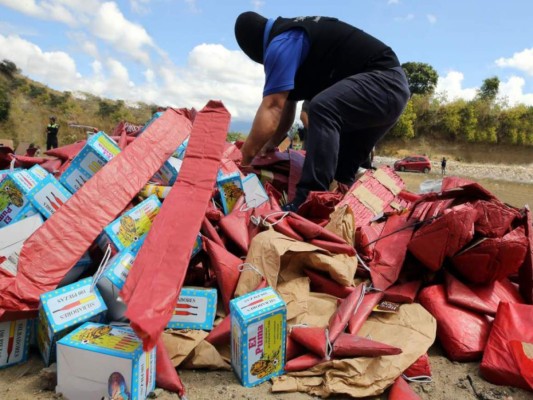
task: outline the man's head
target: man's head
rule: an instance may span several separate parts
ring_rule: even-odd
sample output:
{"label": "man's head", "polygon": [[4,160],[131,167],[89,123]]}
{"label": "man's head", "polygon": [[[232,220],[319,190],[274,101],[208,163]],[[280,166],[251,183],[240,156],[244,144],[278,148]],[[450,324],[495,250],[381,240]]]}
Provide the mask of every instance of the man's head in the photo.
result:
{"label": "man's head", "polygon": [[263,36],[265,27],[267,22],[266,18],[254,12],[244,12],[238,16],[235,25],[235,37],[241,49],[254,61],[263,64]]}
{"label": "man's head", "polygon": [[56,119],[54,116],[50,116],[49,120],[51,121],[49,122],[55,123]]}

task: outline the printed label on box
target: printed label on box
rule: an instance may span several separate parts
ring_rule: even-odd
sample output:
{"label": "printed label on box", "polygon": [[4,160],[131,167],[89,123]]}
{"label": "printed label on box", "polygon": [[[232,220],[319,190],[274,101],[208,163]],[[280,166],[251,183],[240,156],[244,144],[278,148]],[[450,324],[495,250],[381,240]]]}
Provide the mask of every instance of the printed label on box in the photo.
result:
{"label": "printed label on box", "polygon": [[179,329],[193,329],[212,330],[216,311],[217,299],[217,293],[216,289],[197,289],[184,287],[181,291],[172,317],[167,326],[168,328]]}
{"label": "printed label on box", "polygon": [[10,173],[0,184],[0,226],[4,226],[22,219],[30,215],[36,214],[37,210],[31,205],[29,200],[26,196],[28,193],[37,183],[36,179],[26,170],[20,170]]}
{"label": "printed label on box", "polygon": [[115,255],[109,262],[109,264],[102,276],[108,278],[118,289],[122,289],[125,283],[127,277],[133,265],[134,260],[144,241],[146,234],[143,237],[129,247],[124,249]]}
{"label": "printed label on box", "polygon": [[40,181],[27,195],[33,206],[37,208],[45,218],[49,218],[54,213],[72,196],[52,175],[49,175]]}
{"label": "printed label on box", "polygon": [[28,354],[29,340],[32,324],[30,320],[19,320],[15,321],[10,321],[0,322],[0,368],[20,363],[26,361]]}
{"label": "printed label on box", "polygon": [[37,164],[32,167],[28,170],[36,177],[37,180],[41,180],[46,178],[49,174],[50,173],[43,168],[39,165]]}
{"label": "printed label on box", "polygon": [[235,205],[237,201],[243,194],[243,187],[241,178],[239,173],[235,173],[224,177],[218,180],[217,186],[218,186],[223,207],[224,211],[226,215],[230,213]]}
{"label": "printed label on box", "polygon": [[71,169],[70,168],[61,175],[60,182],[68,189],[73,193],[80,189],[87,181],[90,177],[84,171],[75,168]]}

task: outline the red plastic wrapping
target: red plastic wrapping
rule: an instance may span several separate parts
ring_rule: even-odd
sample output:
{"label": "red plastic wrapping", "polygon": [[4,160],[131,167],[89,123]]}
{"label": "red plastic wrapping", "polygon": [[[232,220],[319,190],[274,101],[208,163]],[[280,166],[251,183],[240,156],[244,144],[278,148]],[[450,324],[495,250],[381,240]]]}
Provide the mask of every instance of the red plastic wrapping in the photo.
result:
{"label": "red plastic wrapping", "polygon": [[[500,385],[506,385],[518,387],[528,390],[533,390],[529,383],[533,369],[527,372],[526,376],[522,375],[521,368],[527,360],[518,359],[519,365],[512,353],[511,342],[516,341],[523,343],[533,344],[533,306],[521,304],[500,303],[486,347],[480,367],[480,372],[483,377],[490,382]],[[530,353],[528,358],[532,358]]]}
{"label": "red plastic wrapping", "polygon": [[409,378],[413,378],[413,379],[425,377],[432,377],[428,353],[426,353],[417,359],[409,368],[404,371],[403,375]]}
{"label": "red plastic wrapping", "polygon": [[202,234],[219,245],[224,247],[224,243],[220,237],[217,230],[214,227],[206,216],[203,220],[201,230]]}
{"label": "red plastic wrapping", "polygon": [[143,136],[114,158],[107,164],[85,184],[25,242],[20,254],[17,277],[13,279],[1,279],[0,284],[0,314],[5,310],[28,310],[37,309],[40,294],[54,289],[72,267],[82,256],[102,231],[104,227],[113,221],[188,135],[191,126],[190,122],[185,116],[174,111],[168,111],[150,126]]}
{"label": "red plastic wrapping", "polygon": [[446,273],[446,289],[448,302],[457,306],[471,310],[475,312],[494,316],[500,302],[519,303],[524,302],[519,293],[517,288],[507,279],[500,281],[496,281],[488,285],[478,286],[473,285],[467,286],[450,274]]}
{"label": "red plastic wrapping", "polygon": [[477,218],[475,222],[475,231],[485,237],[502,237],[509,231],[514,220],[521,217],[518,211],[496,200],[488,201],[481,200],[474,203],[474,206],[477,212]]}
{"label": "red plastic wrapping", "polygon": [[222,303],[227,314],[229,311],[229,303],[236,289],[240,274],[239,267],[242,263],[241,259],[228,252],[225,248],[206,238],[203,238],[204,245],[215,273],[221,295]]}
{"label": "red plastic wrapping", "polygon": [[520,341],[512,340],[509,343],[512,355],[516,365],[517,365],[521,376],[522,376],[529,386],[529,390],[533,390],[533,343],[525,343]]}
{"label": "red plastic wrapping", "polygon": [[413,303],[419,290],[421,285],[421,281],[412,281],[395,285],[386,290],[384,294],[384,300],[393,302],[398,303]]}
{"label": "red plastic wrapping", "polygon": [[50,156],[59,158],[65,160],[73,159],[81,150],[86,143],[86,140],[82,140],[77,142],[67,145],[45,151],[44,154]]}
{"label": "red plastic wrapping", "polygon": [[329,334],[330,340],[333,344],[337,338],[346,328],[350,319],[354,314],[354,312],[361,303],[364,295],[364,285],[360,284],[351,294],[341,301],[335,312],[331,317],[329,321]]}
{"label": "red plastic wrapping", "polygon": [[304,203],[298,208],[298,214],[314,223],[321,224],[329,221],[331,213],[335,210],[335,206],[340,202],[343,196],[339,193],[327,192],[311,192]]}
{"label": "red plastic wrapping", "polygon": [[426,288],[421,291],[419,295],[419,300],[423,307],[427,309],[437,321],[437,335],[449,359],[453,361],[474,361],[480,359],[485,348],[490,330],[490,322],[486,317],[458,307],[448,303],[443,285],[434,285]]}
{"label": "red plastic wrapping", "polygon": [[402,349],[362,337],[357,336],[344,333],[341,333],[335,341],[333,345],[332,357],[337,358],[368,357],[373,357],[389,355],[397,355],[402,353]]}
{"label": "red plastic wrapping", "polygon": [[288,361],[285,365],[285,372],[291,372],[302,371],[313,367],[321,363],[324,360],[312,353],[309,353],[304,355],[294,358]]}
{"label": "red plastic wrapping", "polygon": [[62,160],[55,158],[57,159],[49,159],[45,161],[45,162],[41,164],[41,167],[50,173],[56,173],[62,165],[63,164]]}
{"label": "red plastic wrapping", "polygon": [[237,201],[232,211],[228,215],[223,217],[219,222],[219,226],[224,235],[235,243],[242,254],[246,255],[250,244],[250,240],[248,226],[254,209],[246,207],[245,197],[241,196]]}
{"label": "red plastic wrapping", "polygon": [[314,327],[294,327],[291,331],[290,335],[291,339],[292,339],[304,346],[307,350],[311,351],[315,354],[321,358],[325,358],[329,357],[328,353],[328,334],[326,328]]}
{"label": "red plastic wrapping", "polygon": [[420,397],[414,392],[406,381],[402,377],[398,377],[392,386],[389,392],[388,396],[388,400],[420,400]]}
{"label": "red plastic wrapping", "polygon": [[519,227],[500,238],[489,238],[473,246],[453,257],[452,262],[458,273],[469,281],[476,284],[487,284],[507,277],[518,272],[525,259],[528,247],[528,240],[525,234],[523,227]]}
{"label": "red plastic wrapping", "polygon": [[220,345],[230,344],[231,336],[231,316],[227,315],[216,327],[214,327],[205,339],[205,340],[215,346]]}
{"label": "red plastic wrapping", "polygon": [[340,284],[326,276],[320,273],[307,268],[304,271],[306,275],[310,278],[311,288],[312,292],[324,293],[338,297],[343,298],[347,297],[350,294],[357,288],[353,287],[347,287]]}
{"label": "red plastic wrapping", "polygon": [[[138,254],[120,295],[127,304],[126,316],[139,337],[143,339],[144,350],[150,350],[155,344],[171,317],[184,280],[194,245],[214,187],[230,119],[230,115],[220,102],[211,101],[197,115],[191,132],[187,150],[177,181],[171,189]],[[136,141],[126,148],[125,153],[146,135],[146,131]],[[163,117],[159,117],[151,126]]]}
{"label": "red plastic wrapping", "polygon": [[373,257],[369,264],[372,281],[374,287],[381,290],[387,289],[397,281],[403,265],[407,251],[407,246],[411,238],[414,227],[411,221],[408,221],[406,212],[399,215],[393,213],[387,220],[379,241],[375,244]]}
{"label": "red plastic wrapping", "polygon": [[163,340],[160,337],[157,342],[156,355],[156,382],[157,386],[169,391],[178,393],[180,397],[185,396],[185,388],[177,372],[172,363],[164,344]]}
{"label": "red plastic wrapping", "polygon": [[409,243],[408,248],[411,253],[429,269],[436,271],[440,269],[445,258],[453,256],[473,238],[474,232],[474,222],[477,217],[477,213],[470,203],[454,207],[446,213],[427,225],[422,227],[416,231]]}
{"label": "red plastic wrapping", "polygon": [[529,208],[525,206],[524,211],[526,215],[524,219],[526,233],[528,240],[528,247],[525,259],[523,264],[519,271],[519,288],[522,295],[528,304],[533,304],[533,219]]}
{"label": "red plastic wrapping", "polygon": [[288,361],[293,359],[301,355],[302,355],[308,351],[307,349],[295,340],[292,339],[290,335],[287,335],[286,352],[286,360]]}
{"label": "red plastic wrapping", "polygon": [[382,299],[385,293],[381,292],[372,292],[370,293],[366,293],[360,305],[355,312],[350,318],[348,326],[348,332],[353,335],[357,334],[364,323],[367,320],[373,309]]}
{"label": "red plastic wrapping", "polygon": [[19,155],[13,155],[12,153],[11,158],[15,160],[14,166],[16,167],[29,168],[35,165],[44,163],[47,159],[46,158],[38,157],[34,157]]}

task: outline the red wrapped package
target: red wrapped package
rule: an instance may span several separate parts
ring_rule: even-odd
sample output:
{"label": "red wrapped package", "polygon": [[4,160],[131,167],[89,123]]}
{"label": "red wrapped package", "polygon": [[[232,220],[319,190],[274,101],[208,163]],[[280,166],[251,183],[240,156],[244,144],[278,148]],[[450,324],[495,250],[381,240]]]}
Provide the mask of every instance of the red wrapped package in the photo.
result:
{"label": "red wrapped package", "polygon": [[402,377],[398,377],[392,386],[389,392],[388,396],[388,400],[420,400],[420,397],[414,392],[406,381]]}
{"label": "red wrapped package", "polygon": [[504,236],[511,229],[511,225],[516,218],[522,218],[518,210],[512,208],[497,200],[486,201],[481,200],[474,203],[474,206],[477,212],[477,218],[474,226],[476,232],[485,237],[491,237],[495,238]]}
{"label": "red wrapped package", "polygon": [[528,390],[533,390],[533,386],[530,386],[532,370],[527,371],[524,376],[522,371],[529,362],[527,358],[531,358],[531,352],[524,360],[519,356],[518,364],[513,354],[511,341],[516,341],[529,347],[533,344],[533,306],[521,304],[500,303],[486,347],[480,367],[480,374],[488,381],[500,385],[507,385],[522,388]]}
{"label": "red wrapped package", "polygon": [[294,339],[292,339],[290,335],[287,335],[286,352],[286,360],[288,361],[293,359],[301,355],[305,354],[308,350]]}
{"label": "red wrapped package", "polygon": [[185,389],[179,376],[171,361],[162,339],[160,337],[157,342],[156,355],[156,382],[157,386],[166,390],[177,393],[183,399],[185,395]]}
{"label": "red wrapped package", "polygon": [[384,292],[384,300],[393,302],[398,303],[413,303],[420,288],[422,281],[412,281],[404,283],[398,284],[391,287]]}
{"label": "red wrapped package", "polygon": [[330,346],[328,329],[315,327],[295,327],[291,330],[290,337],[308,350],[311,351],[322,359],[329,359]]}
{"label": "red wrapped package", "polygon": [[501,238],[488,238],[479,242],[458,254],[452,258],[452,262],[458,273],[470,282],[477,284],[487,284],[507,277],[518,272],[525,259],[528,247],[528,241],[523,227],[518,227]]}
{"label": "red wrapped package", "polygon": [[370,357],[374,357],[388,355],[393,355],[402,354],[402,349],[366,338],[344,333],[341,333],[335,341],[333,345],[332,357],[335,358]]}
{"label": "red wrapped package", "polygon": [[257,225],[252,221],[260,221],[261,215],[265,215],[273,212],[272,206],[270,201],[268,201],[255,208],[252,209],[252,215],[249,219],[248,228],[248,236],[250,243],[255,236],[260,233],[262,228],[261,224]]}
{"label": "red wrapped package", "polygon": [[48,150],[44,153],[48,156],[56,157],[65,160],[70,160],[74,158],[81,150],[86,143],[86,140],[82,140],[71,144]]}
{"label": "red wrapped package", "polygon": [[40,164],[41,164],[47,161],[47,159],[46,158],[38,157],[33,157],[27,156],[10,154],[11,160],[15,160],[14,165],[14,167],[19,168],[29,168],[35,165]]}
{"label": "red wrapped package", "polygon": [[304,241],[304,238],[293,229],[289,224],[286,219],[289,214],[288,212],[278,211],[273,211],[266,214],[261,215],[255,223],[261,223],[264,227],[272,226],[276,231],[285,235],[293,239],[300,241]]}
{"label": "red wrapped package", "polygon": [[202,221],[201,233],[209,239],[221,246],[224,246],[224,243],[220,237],[217,230],[214,227],[207,216],[205,216],[203,222]]}
{"label": "red wrapped package", "polygon": [[382,299],[385,293],[381,292],[371,292],[365,294],[360,306],[356,309],[354,313],[350,318],[348,326],[348,332],[353,335],[357,334],[364,323],[367,320],[373,309]]}
{"label": "red wrapped package", "polygon": [[288,361],[285,365],[285,372],[294,372],[306,370],[311,368],[323,362],[323,359],[312,353],[310,353],[294,358]]}
{"label": "red wrapped package", "polygon": [[[211,198],[231,116],[220,102],[211,101],[196,116],[185,156],[178,178],[165,200],[135,260],[134,264],[120,293],[127,305],[126,316],[138,336],[143,339],[143,346],[146,351],[153,347],[172,316],[175,305],[184,281],[191,255],[209,202]],[[145,132],[123,151],[126,152],[144,138]],[[152,125],[163,118],[159,117]]]}
{"label": "red wrapped package", "polygon": [[334,343],[337,338],[346,328],[350,319],[362,302],[365,294],[365,288],[364,284],[359,284],[351,294],[341,301],[336,311],[331,317],[329,321],[329,337],[331,342]]}
{"label": "red wrapped package", "polygon": [[519,271],[519,288],[522,295],[528,304],[533,304],[533,220],[530,209],[527,206],[523,209],[526,215],[524,219],[526,233],[528,240],[528,247],[525,259],[523,264]]}
{"label": "red wrapped package", "polygon": [[517,288],[507,279],[500,281],[496,281],[490,284],[481,286],[473,285],[468,286],[464,284],[448,272],[446,275],[446,287],[447,299],[449,303],[471,310],[475,312],[494,316],[500,302],[519,303],[524,302],[519,293]]}
{"label": "red wrapped package", "polygon": [[115,157],[84,185],[25,242],[20,254],[16,279],[0,279],[0,316],[6,310],[30,310],[37,309],[40,295],[55,288],[71,268],[83,255],[102,231],[104,227],[113,221],[175,150],[188,134],[191,126],[190,121],[183,115],[175,111],[168,111],[154,122],[141,138]]}
{"label": "red wrapped package", "polygon": [[408,380],[423,381],[431,381],[431,375],[432,377],[428,354],[426,353],[417,359],[409,368],[405,370],[403,374]]}
{"label": "red wrapped package", "polygon": [[339,193],[325,192],[311,192],[304,203],[298,208],[298,214],[307,219],[317,224],[320,224],[324,222],[328,222],[330,218],[330,214],[335,210],[335,206],[339,203],[343,196]]}
{"label": "red wrapped package", "polygon": [[246,254],[250,244],[250,240],[248,226],[253,212],[252,208],[247,207],[244,196],[241,196],[237,201],[232,211],[221,219],[219,223],[220,228],[224,235],[235,243],[242,254]]}
{"label": "red wrapped package", "polygon": [[229,252],[223,247],[204,237],[203,242],[215,273],[221,295],[223,305],[226,313],[229,313],[229,303],[233,296],[239,279],[240,274],[239,267],[242,263],[241,259],[240,259]]}
{"label": "red wrapped package", "polygon": [[332,295],[337,297],[344,298],[353,292],[357,288],[353,287],[347,287],[340,284],[334,281],[328,277],[322,274],[307,268],[303,270],[310,279],[311,287],[312,292],[324,293]]}
{"label": "red wrapped package", "polygon": [[515,340],[511,340],[509,343],[512,355],[516,365],[518,366],[521,375],[529,386],[529,390],[533,390],[533,343],[527,343]]}
{"label": "red wrapped package", "polygon": [[399,276],[407,251],[407,246],[411,238],[414,227],[411,221],[409,221],[407,213],[389,215],[379,241],[375,244],[373,256],[369,263],[371,279],[374,287],[381,290],[385,290],[396,282]]}
{"label": "red wrapped package", "polygon": [[216,327],[214,327],[205,339],[205,340],[215,346],[220,345],[230,344],[231,336],[231,316],[227,315]]}
{"label": "red wrapped package", "polygon": [[54,159],[49,159],[45,161],[45,162],[41,164],[41,167],[50,173],[56,173],[59,169],[63,163],[62,160],[56,158]]}
{"label": "red wrapped package", "polygon": [[430,270],[435,271],[440,269],[445,258],[453,256],[473,238],[474,232],[474,222],[477,217],[477,213],[471,204],[464,204],[448,210],[448,212],[434,220],[433,222],[420,228],[416,231],[408,245],[408,250]]}
{"label": "red wrapped package", "polygon": [[453,361],[474,361],[480,359],[485,348],[490,330],[490,322],[486,317],[448,303],[443,285],[428,286],[419,293],[419,303],[430,312],[437,321],[437,335],[449,359]]}

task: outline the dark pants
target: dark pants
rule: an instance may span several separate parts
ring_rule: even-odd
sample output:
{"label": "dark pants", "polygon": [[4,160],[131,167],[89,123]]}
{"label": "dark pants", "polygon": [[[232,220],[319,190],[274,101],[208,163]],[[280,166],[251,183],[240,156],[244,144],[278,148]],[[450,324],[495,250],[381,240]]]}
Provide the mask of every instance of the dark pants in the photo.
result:
{"label": "dark pants", "polygon": [[406,77],[400,66],[386,71],[375,71],[358,74],[340,81],[317,95],[311,100],[309,108],[309,124],[306,142],[306,156],[301,177],[294,202],[298,205],[304,201],[310,191],[327,191],[333,179],[347,185],[353,184],[357,170],[368,158],[371,151],[380,138],[384,136],[398,120],[409,98],[409,90]]}
{"label": "dark pants", "polygon": [[58,141],[57,134],[48,134],[47,136],[47,140],[46,144],[47,150],[49,150],[53,148],[58,148]]}

